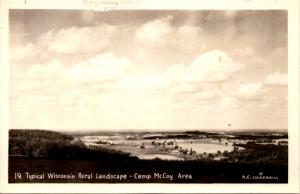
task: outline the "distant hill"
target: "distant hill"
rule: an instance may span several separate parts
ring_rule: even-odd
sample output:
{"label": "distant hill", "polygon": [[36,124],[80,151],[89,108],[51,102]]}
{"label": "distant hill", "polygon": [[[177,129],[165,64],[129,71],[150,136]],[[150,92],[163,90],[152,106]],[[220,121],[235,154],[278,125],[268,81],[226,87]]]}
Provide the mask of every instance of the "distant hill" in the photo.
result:
{"label": "distant hill", "polygon": [[35,139],[60,140],[64,140],[68,141],[69,140],[73,140],[73,137],[70,135],[65,134],[54,131],[43,130],[37,129],[27,129],[23,130],[19,129],[11,129],[9,132],[9,137],[12,138],[24,138],[29,140],[31,139]]}

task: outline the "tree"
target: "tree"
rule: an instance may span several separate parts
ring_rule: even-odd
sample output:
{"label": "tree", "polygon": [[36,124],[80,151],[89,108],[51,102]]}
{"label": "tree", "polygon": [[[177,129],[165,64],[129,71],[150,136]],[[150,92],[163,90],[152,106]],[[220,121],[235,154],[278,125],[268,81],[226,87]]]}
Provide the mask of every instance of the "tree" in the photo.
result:
{"label": "tree", "polygon": [[223,157],[228,157],[229,154],[227,150],[226,149],[223,153]]}

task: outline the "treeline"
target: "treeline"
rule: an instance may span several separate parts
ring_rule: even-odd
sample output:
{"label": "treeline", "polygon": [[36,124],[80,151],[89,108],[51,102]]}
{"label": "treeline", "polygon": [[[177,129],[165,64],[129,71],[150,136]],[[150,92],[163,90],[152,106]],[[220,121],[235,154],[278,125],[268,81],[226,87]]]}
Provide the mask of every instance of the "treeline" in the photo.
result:
{"label": "treeline", "polygon": [[193,136],[184,134],[167,134],[165,135],[160,135],[148,136],[141,138],[147,140],[163,139],[189,139],[193,138]]}
{"label": "treeline", "polygon": [[134,159],[127,153],[125,153],[115,150],[108,149],[96,147],[87,148],[79,139],[75,139],[70,135],[68,135],[56,132],[41,130],[9,130],[9,156],[23,156],[35,158],[63,159],[69,159],[92,160],[119,160]]}
{"label": "treeline", "polygon": [[288,135],[284,134],[280,135],[282,136],[270,135],[237,135],[234,137],[229,137],[228,139],[246,140],[254,140],[267,141],[271,141],[277,139],[289,138],[288,137]]}
{"label": "treeline", "polygon": [[258,144],[253,142],[249,142],[246,144],[234,144],[234,146],[238,147],[242,147],[245,149],[236,149],[231,152],[227,153],[225,156],[224,161],[239,162],[268,162],[282,164],[287,164],[288,162],[288,146],[286,145],[263,144]]}
{"label": "treeline", "polygon": [[[288,134],[283,132],[278,132],[280,133],[273,134],[269,132],[228,132],[222,133],[214,132],[194,131],[186,131],[185,134],[191,136],[191,138],[196,138],[205,136],[207,138],[220,138],[236,140],[257,140],[259,139],[267,141],[271,141],[277,139],[288,138]],[[232,137],[228,136],[231,135],[232,135]]]}
{"label": "treeline", "polygon": [[9,132],[9,137],[12,138],[16,138],[39,139],[49,139],[68,140],[73,140],[73,138],[71,135],[63,134],[58,132],[52,131],[43,130],[35,129],[22,129],[24,130],[18,129],[11,129]]}

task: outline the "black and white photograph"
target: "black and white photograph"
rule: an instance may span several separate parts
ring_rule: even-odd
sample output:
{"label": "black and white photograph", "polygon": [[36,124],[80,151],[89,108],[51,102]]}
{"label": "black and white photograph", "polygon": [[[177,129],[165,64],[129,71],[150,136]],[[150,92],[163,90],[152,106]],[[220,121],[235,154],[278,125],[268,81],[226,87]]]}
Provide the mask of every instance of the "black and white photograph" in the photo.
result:
{"label": "black and white photograph", "polygon": [[8,9],[9,35],[9,95],[8,112],[9,116],[7,170],[8,184],[41,183],[54,184],[58,183],[103,184],[164,184],[168,185],[201,184],[289,184],[290,143],[289,114],[289,89],[288,10],[282,9],[235,10],[231,9],[153,9],[115,9],[102,11],[89,9]]}
{"label": "black and white photograph", "polygon": [[50,10],[10,10],[11,88],[10,98],[9,165],[9,182],[95,182],[124,183],[128,182],[171,183],[274,183],[286,183],[288,166],[287,99],[288,76],[287,71],[287,11],[279,11],[111,11],[107,12]]}

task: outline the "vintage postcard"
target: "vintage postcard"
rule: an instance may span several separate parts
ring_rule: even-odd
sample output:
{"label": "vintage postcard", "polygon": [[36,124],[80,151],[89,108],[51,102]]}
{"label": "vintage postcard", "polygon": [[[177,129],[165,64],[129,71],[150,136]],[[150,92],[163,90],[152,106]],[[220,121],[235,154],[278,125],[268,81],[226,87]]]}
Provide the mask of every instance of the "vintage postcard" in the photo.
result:
{"label": "vintage postcard", "polygon": [[1,192],[179,192],[247,192],[290,193],[299,191],[299,104],[298,23],[298,1],[283,2],[279,1],[249,2],[228,1],[218,6],[205,4],[201,1],[191,1],[161,4],[148,1],[129,0],[125,1],[106,0],[66,1],[63,5],[58,1],[48,1],[43,3],[27,0],[23,2],[11,1],[2,1],[1,95],[1,114]]}

